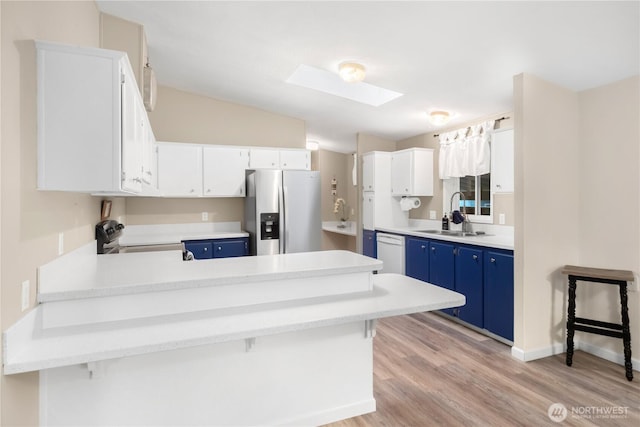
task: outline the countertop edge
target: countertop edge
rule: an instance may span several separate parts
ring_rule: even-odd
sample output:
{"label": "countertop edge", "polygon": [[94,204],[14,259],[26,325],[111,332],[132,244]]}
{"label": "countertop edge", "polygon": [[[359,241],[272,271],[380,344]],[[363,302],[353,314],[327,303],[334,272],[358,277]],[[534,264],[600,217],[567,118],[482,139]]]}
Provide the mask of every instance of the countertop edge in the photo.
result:
{"label": "countertop edge", "polygon": [[[374,281],[374,292],[334,298],[320,298],[317,303],[296,306],[292,304],[284,304],[282,309],[250,312],[229,317],[237,320],[252,321],[265,327],[240,327],[236,330],[213,334],[207,324],[219,327],[216,316],[186,321],[195,329],[208,331],[185,338],[175,334],[175,328],[186,326],[180,322],[174,322],[174,334],[176,338],[139,345],[123,345],[119,347],[114,343],[113,348],[95,352],[82,352],[81,348],[94,348],[82,339],[88,337],[94,340],[100,340],[100,332],[86,333],[80,337],[59,335],[47,338],[39,338],[40,332],[32,330],[37,326],[37,309],[3,333],[4,365],[4,374],[13,374],[157,352],[245,339],[382,318],[464,305],[465,297],[461,294],[404,276],[392,274],[378,274]],[[122,335],[121,341],[139,342],[154,336],[150,331],[156,329],[165,331],[169,324],[161,322],[157,325],[119,330],[114,336],[104,337],[114,341]],[[79,350],[74,354],[47,357],[54,352],[49,347],[59,347],[70,353],[74,344]],[[48,355],[36,360],[18,360],[24,355],[38,353]],[[139,334],[140,339],[130,339]],[[108,336],[112,331],[102,332]]]}

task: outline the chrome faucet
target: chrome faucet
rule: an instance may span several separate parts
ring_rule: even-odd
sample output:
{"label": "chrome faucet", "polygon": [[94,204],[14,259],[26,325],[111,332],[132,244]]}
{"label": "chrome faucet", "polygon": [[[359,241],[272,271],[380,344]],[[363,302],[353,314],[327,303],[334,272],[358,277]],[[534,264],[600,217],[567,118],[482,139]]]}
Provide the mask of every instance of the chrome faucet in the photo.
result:
{"label": "chrome faucet", "polygon": [[466,204],[465,202],[466,200],[463,193],[461,191],[457,191],[452,194],[450,201],[450,213],[452,221],[453,219],[453,200],[455,196],[455,195],[459,195],[460,199],[463,201],[462,208],[463,221],[462,224],[462,232],[468,232],[469,230],[469,223],[467,219],[466,210]]}

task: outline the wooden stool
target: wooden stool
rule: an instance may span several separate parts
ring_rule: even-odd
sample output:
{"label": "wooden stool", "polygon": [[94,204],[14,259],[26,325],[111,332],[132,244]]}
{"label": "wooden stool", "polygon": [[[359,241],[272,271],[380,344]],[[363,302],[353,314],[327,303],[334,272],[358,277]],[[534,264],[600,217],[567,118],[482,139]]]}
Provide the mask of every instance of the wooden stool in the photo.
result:
{"label": "wooden stool", "polygon": [[[589,268],[576,266],[566,265],[561,272],[568,275],[569,289],[567,330],[567,343],[566,362],[567,366],[571,366],[574,352],[574,345],[573,340],[575,330],[623,339],[626,377],[630,382],[633,378],[631,355],[631,343],[627,297],[627,282],[635,280],[632,271]],[[575,301],[576,295],[576,281],[594,282],[617,285],[619,286],[622,324],[618,324],[583,318],[575,318],[576,305]]]}

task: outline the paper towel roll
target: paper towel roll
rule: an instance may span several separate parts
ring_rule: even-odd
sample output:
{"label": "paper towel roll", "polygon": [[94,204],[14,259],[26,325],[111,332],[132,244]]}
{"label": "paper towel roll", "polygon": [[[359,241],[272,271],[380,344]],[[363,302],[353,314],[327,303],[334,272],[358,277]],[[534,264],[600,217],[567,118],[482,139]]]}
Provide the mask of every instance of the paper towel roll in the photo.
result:
{"label": "paper towel roll", "polygon": [[405,197],[401,199],[400,204],[401,210],[406,211],[407,211],[411,209],[420,207],[421,203],[420,199],[415,197]]}

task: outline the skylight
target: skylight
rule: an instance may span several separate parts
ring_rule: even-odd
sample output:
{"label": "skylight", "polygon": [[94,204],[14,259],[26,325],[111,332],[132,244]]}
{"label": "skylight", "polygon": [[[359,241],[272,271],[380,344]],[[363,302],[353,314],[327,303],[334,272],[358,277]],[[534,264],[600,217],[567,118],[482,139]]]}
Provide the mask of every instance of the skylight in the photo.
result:
{"label": "skylight", "polygon": [[303,64],[302,63],[286,81],[288,83],[312,89],[358,102],[377,107],[386,103],[403,95],[402,93],[396,92],[369,84],[364,82],[354,83],[348,83],[343,80],[336,74],[328,71]]}

